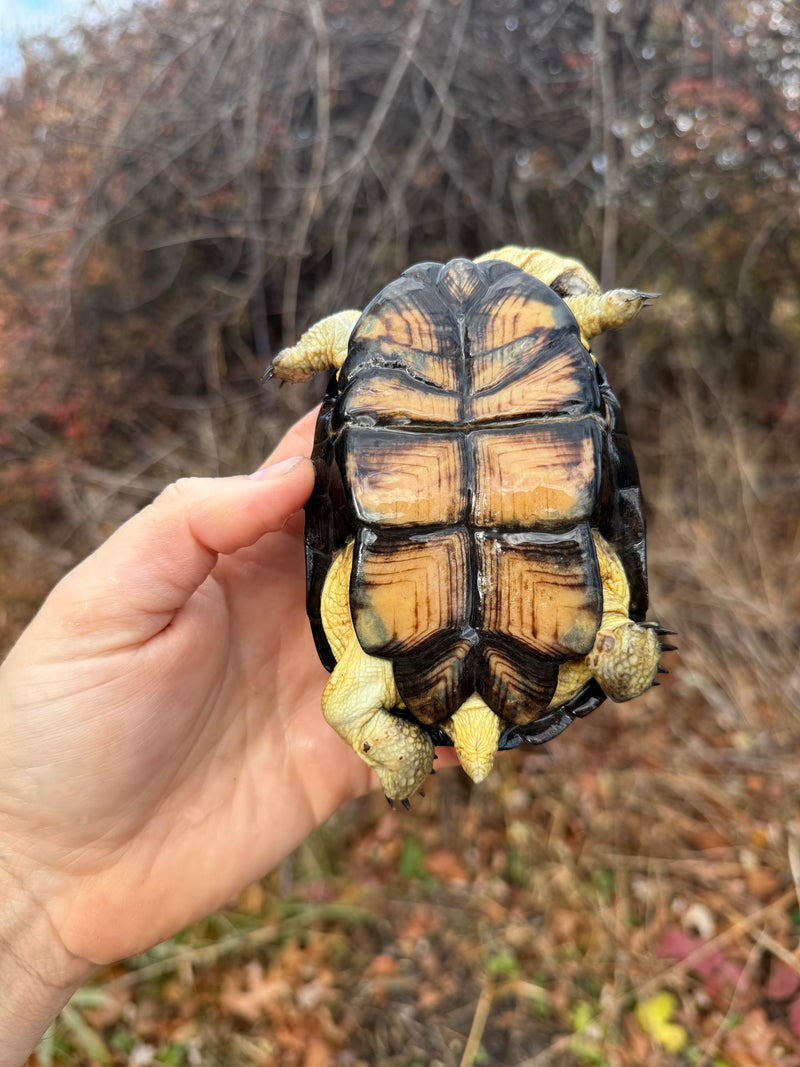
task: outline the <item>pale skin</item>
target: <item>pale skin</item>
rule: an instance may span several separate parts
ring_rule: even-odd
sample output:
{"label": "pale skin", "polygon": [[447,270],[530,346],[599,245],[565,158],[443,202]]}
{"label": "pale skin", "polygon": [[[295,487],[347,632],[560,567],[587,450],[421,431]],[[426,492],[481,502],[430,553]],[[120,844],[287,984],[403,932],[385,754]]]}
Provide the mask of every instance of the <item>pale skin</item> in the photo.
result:
{"label": "pale skin", "polygon": [[288,433],[256,477],[185,480],[170,487],[57,585],[0,670],[0,1067],[21,1065],[47,1025],[95,966],[140,952],[228,901],[275,865],[344,802],[377,786],[376,777],[324,723],[318,698],[328,676],[317,660],[305,613],[301,509],[313,485],[313,470],[308,456],[316,413],[311,413]]}

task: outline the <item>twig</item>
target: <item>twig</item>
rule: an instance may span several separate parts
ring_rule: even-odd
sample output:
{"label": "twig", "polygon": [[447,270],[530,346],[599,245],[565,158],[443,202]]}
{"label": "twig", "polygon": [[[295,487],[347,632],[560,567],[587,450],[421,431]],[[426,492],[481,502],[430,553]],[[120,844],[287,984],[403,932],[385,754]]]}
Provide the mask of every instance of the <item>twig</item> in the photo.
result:
{"label": "twig", "polygon": [[462,1058],[460,1062],[460,1067],[473,1067],[478,1052],[489,1015],[494,995],[493,985],[489,977],[485,976],[479,997],[476,1006],[471,1026]]}
{"label": "twig", "polygon": [[772,955],[779,959],[796,973],[800,975],[800,959],[764,930],[758,928],[753,919],[740,915],[738,921],[756,941],[769,951]]}
{"label": "twig", "polygon": [[418,4],[413,18],[409,24],[408,32],[396,60],[385,81],[383,89],[352,153],[338,170],[328,178],[328,185],[337,182],[366,159],[388,114],[400,84],[410,64],[421,34],[423,23],[433,0],[423,0]]}
{"label": "twig", "polygon": [[296,224],[291,238],[283,296],[282,325],[284,337],[293,340],[296,332],[296,318],[300,273],[309,231],[321,193],[330,136],[330,107],[331,73],[330,41],[323,10],[319,0],[307,0],[309,16],[316,40],[316,133],[311,162],[309,180],[306,186]]}

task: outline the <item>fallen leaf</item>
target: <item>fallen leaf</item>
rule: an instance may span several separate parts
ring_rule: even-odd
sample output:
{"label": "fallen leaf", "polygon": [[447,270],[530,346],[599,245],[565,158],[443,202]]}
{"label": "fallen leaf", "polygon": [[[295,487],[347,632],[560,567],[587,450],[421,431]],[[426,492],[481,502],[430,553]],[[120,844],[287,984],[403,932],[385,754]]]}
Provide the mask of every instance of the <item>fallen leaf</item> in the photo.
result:
{"label": "fallen leaf", "polygon": [[700,851],[709,851],[727,847],[730,843],[729,838],[725,836],[718,830],[709,827],[705,827],[689,835],[692,843],[695,848]]}
{"label": "fallen leaf", "polygon": [[773,1029],[763,1009],[754,1009],[746,1014],[739,1025],[730,1031],[723,1041],[722,1048],[724,1059],[733,1067],[763,1067],[774,1062],[771,1052],[773,1040]]}
{"label": "fallen leaf", "polygon": [[316,1037],[312,1037],[309,1041],[306,1049],[303,1067],[329,1067],[333,1062],[333,1053],[327,1043]]}
{"label": "fallen leaf", "polygon": [[373,977],[393,975],[398,971],[398,965],[396,959],[386,954],[378,954],[370,963],[364,973],[366,977]]}
{"label": "fallen leaf", "polygon": [[265,892],[264,887],[260,882],[255,882],[246,887],[240,894],[237,903],[239,909],[250,914],[259,914],[262,910],[264,906]]}
{"label": "fallen leaf", "polygon": [[779,889],[780,883],[776,873],[766,868],[760,867],[754,867],[745,870],[745,878],[748,889],[756,898],[763,900],[771,896]]}
{"label": "fallen leaf", "polygon": [[467,881],[467,874],[457,857],[447,849],[439,849],[431,852],[425,857],[424,865],[428,872],[439,880],[458,881]]}
{"label": "fallen leaf", "polygon": [[[719,949],[710,949],[705,953],[699,953],[698,958],[691,963],[690,971],[702,979],[705,992],[712,998],[728,993],[730,989],[738,986],[743,991],[743,967],[735,961],[728,958]],[[685,960],[706,945],[706,940],[676,927],[673,927],[664,934],[657,947],[657,956]]]}
{"label": "fallen leaf", "polygon": [[663,991],[636,1005],[635,1013],[637,1020],[642,1030],[654,1041],[668,1052],[677,1053],[686,1045],[688,1038],[686,1031],[681,1025],[671,1021],[677,1002],[673,994]]}
{"label": "fallen leaf", "polygon": [[226,974],[223,980],[223,986],[220,996],[220,1003],[224,1010],[251,1022],[255,1021],[265,1014],[268,1008],[280,1001],[289,1000],[292,994],[291,986],[287,980],[267,977],[258,963],[254,961],[245,967],[240,975]]}
{"label": "fallen leaf", "polygon": [[417,1006],[419,1011],[431,1011],[437,1008],[440,1004],[444,996],[444,992],[441,988],[437,988],[429,984],[424,984],[420,989],[417,999]]}
{"label": "fallen leaf", "polygon": [[657,956],[661,958],[670,958],[678,960],[685,959],[704,944],[703,939],[695,934],[690,933],[679,927],[671,927],[664,934],[658,943],[656,950]]}
{"label": "fallen leaf", "polygon": [[767,997],[774,1000],[785,1000],[793,996],[800,988],[800,973],[781,961],[774,961],[765,989]]}

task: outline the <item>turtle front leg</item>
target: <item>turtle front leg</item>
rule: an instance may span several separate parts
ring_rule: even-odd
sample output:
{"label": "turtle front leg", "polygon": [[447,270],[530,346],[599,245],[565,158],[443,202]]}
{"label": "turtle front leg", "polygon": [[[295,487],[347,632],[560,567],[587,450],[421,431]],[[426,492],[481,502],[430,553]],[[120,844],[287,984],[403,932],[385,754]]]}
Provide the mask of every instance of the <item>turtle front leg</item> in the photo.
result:
{"label": "turtle front leg", "polygon": [[350,309],[339,312],[322,319],[306,331],[295,345],[284,349],[274,358],[265,375],[266,379],[275,376],[285,381],[294,382],[307,381],[318,371],[340,369],[347,355],[349,337],[362,312]]}
{"label": "turtle front leg", "polygon": [[406,802],[409,796],[420,790],[432,770],[434,758],[434,746],[428,734],[417,725],[392,714],[390,709],[399,705],[400,699],[395,686],[391,661],[364,654],[353,632],[353,637],[335,668],[322,696],[322,708],[325,719],[354,750],[377,773],[388,800]]}
{"label": "turtle front leg", "polygon": [[620,329],[632,322],[643,308],[650,305],[660,294],[631,289],[614,289],[609,291],[573,296],[567,296],[563,298],[578,323],[584,345],[593,338],[610,329]]}
{"label": "turtle front leg", "polygon": [[561,256],[543,249],[531,249],[518,246],[506,246],[476,258],[476,262],[502,260],[513,264],[552,288],[569,307],[580,327],[582,341],[587,348],[589,340],[609,329],[618,329],[627,325],[638,315],[642,308],[649,305],[659,294],[630,289],[615,289],[603,292],[597,279],[579,260]]}

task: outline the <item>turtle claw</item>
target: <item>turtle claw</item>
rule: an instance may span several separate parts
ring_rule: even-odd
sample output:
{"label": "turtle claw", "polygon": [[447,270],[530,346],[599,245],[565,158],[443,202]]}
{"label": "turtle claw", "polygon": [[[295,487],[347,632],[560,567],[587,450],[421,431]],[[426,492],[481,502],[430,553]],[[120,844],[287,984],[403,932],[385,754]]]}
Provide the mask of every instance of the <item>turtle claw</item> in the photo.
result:
{"label": "turtle claw", "polygon": [[408,798],[401,799],[401,803],[405,810],[409,811],[411,810],[411,806]]}
{"label": "turtle claw", "polygon": [[651,629],[655,631],[657,635],[677,635],[678,631],[677,631],[664,627],[658,622],[654,620],[646,621],[639,624],[645,629]]}
{"label": "turtle claw", "polygon": [[661,642],[659,645],[660,650],[663,652],[678,651],[678,646],[668,643]]}
{"label": "turtle claw", "polygon": [[669,670],[668,669],[664,667],[659,663],[657,666],[657,673],[664,674],[669,674]]}
{"label": "turtle claw", "polygon": [[637,290],[633,290],[637,297],[643,301],[643,306],[645,307],[652,306],[652,302],[660,297],[662,295],[657,292],[646,292]]}
{"label": "turtle claw", "polygon": [[258,383],[262,384],[266,383],[274,377],[274,370],[272,364],[270,363],[260,378]]}

